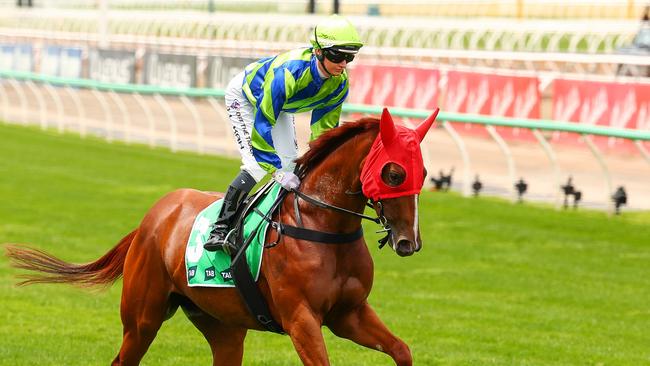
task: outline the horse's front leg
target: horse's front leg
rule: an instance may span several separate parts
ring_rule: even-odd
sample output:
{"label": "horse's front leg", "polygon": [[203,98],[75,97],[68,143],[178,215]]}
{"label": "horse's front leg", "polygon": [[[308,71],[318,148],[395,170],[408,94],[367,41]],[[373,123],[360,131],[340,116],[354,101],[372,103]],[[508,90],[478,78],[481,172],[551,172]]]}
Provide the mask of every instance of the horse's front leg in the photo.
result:
{"label": "horse's front leg", "polygon": [[331,319],[327,318],[327,326],[331,329],[333,333],[340,337],[350,339],[356,343],[385,353],[392,357],[397,366],[412,366],[412,358],[410,350],[406,344],[400,339],[392,334],[379,318],[367,302],[363,304],[346,313],[338,314]]}
{"label": "horse's front leg", "polygon": [[293,343],[295,349],[304,365],[312,366],[325,366],[330,365],[324,340],[321,330],[322,322],[306,304],[299,304],[287,317],[283,316],[283,327],[290,337]]}

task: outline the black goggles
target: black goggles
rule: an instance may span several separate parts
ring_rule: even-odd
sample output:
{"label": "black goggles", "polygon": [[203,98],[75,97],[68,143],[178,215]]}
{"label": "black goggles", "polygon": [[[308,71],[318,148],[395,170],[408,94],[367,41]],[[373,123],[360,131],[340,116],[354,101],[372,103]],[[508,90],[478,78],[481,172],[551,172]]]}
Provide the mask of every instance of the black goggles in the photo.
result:
{"label": "black goggles", "polygon": [[340,63],[345,60],[348,63],[352,62],[355,58],[355,54],[351,53],[341,52],[334,49],[328,48],[322,50],[324,57],[328,59],[330,61],[334,63]]}

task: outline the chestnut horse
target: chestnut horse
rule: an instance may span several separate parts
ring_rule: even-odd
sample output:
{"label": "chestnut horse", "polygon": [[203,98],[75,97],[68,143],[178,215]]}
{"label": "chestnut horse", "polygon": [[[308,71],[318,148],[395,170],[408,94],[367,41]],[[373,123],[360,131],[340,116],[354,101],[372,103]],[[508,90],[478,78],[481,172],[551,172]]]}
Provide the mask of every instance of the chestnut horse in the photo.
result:
{"label": "chestnut horse", "polygon": [[[138,365],[163,322],[170,318],[180,306],[194,325],[200,330],[211,347],[214,365],[241,365],[244,340],[248,329],[265,330],[249,312],[235,288],[188,287],[185,264],[185,248],[194,220],[198,213],[222,195],[181,188],[164,196],[149,210],[138,227],[126,236],[104,256],[88,264],[69,264],[41,251],[20,246],[7,246],[7,253],[16,267],[45,273],[28,277],[27,283],[69,283],[86,286],[111,284],[123,275],[121,318],[123,325],[123,342],[112,365]],[[300,358],[305,365],[330,365],[321,329],[324,324],[336,335],[389,355],[398,366],[412,365],[412,355],[407,345],[388,330],[367,302],[373,281],[373,262],[363,237],[343,245],[327,245],[296,239],[283,235],[277,246],[264,250],[260,276],[257,283],[273,317],[290,337]],[[302,193],[335,206],[359,213],[363,212],[368,200],[362,193],[360,174],[364,161],[380,131],[380,122],[374,118],[364,118],[331,130],[310,144],[310,150],[297,160],[297,165],[306,173],[299,188]],[[390,224],[390,246],[399,256],[409,256],[422,248],[417,218],[418,193],[373,203],[374,210]],[[331,233],[351,233],[361,229],[361,218],[338,210],[330,210],[300,199],[299,207],[304,227]],[[290,192],[273,220],[296,226],[293,196]],[[380,176],[385,183],[393,186],[403,180],[406,173],[399,165],[389,163]],[[276,241],[278,234],[269,228],[267,242]],[[422,137],[431,124],[420,130]]]}

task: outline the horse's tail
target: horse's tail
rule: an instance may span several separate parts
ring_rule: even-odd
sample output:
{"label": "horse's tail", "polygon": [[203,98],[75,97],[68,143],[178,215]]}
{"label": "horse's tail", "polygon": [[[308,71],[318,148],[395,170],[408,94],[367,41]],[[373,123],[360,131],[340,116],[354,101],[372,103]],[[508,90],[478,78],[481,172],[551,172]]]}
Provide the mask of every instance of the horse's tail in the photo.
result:
{"label": "horse's tail", "polygon": [[110,285],[120,278],[123,272],[124,262],[129,248],[137,232],[136,229],[126,236],[113,248],[100,258],[93,262],[85,264],[74,264],[63,261],[41,250],[17,245],[6,245],[6,254],[11,260],[14,267],[40,273],[18,276],[25,279],[17,284],[24,285],[39,283],[69,283],[83,287],[90,287],[102,285]]}

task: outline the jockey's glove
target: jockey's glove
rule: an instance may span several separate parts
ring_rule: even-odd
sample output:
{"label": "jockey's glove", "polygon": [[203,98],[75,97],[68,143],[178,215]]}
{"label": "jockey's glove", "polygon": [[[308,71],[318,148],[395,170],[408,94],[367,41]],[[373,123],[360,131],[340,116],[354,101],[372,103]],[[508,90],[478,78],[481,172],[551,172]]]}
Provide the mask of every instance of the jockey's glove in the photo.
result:
{"label": "jockey's glove", "polygon": [[297,189],[300,184],[300,179],[292,172],[288,172],[276,170],[273,174],[273,179],[277,181],[284,189],[288,190]]}

